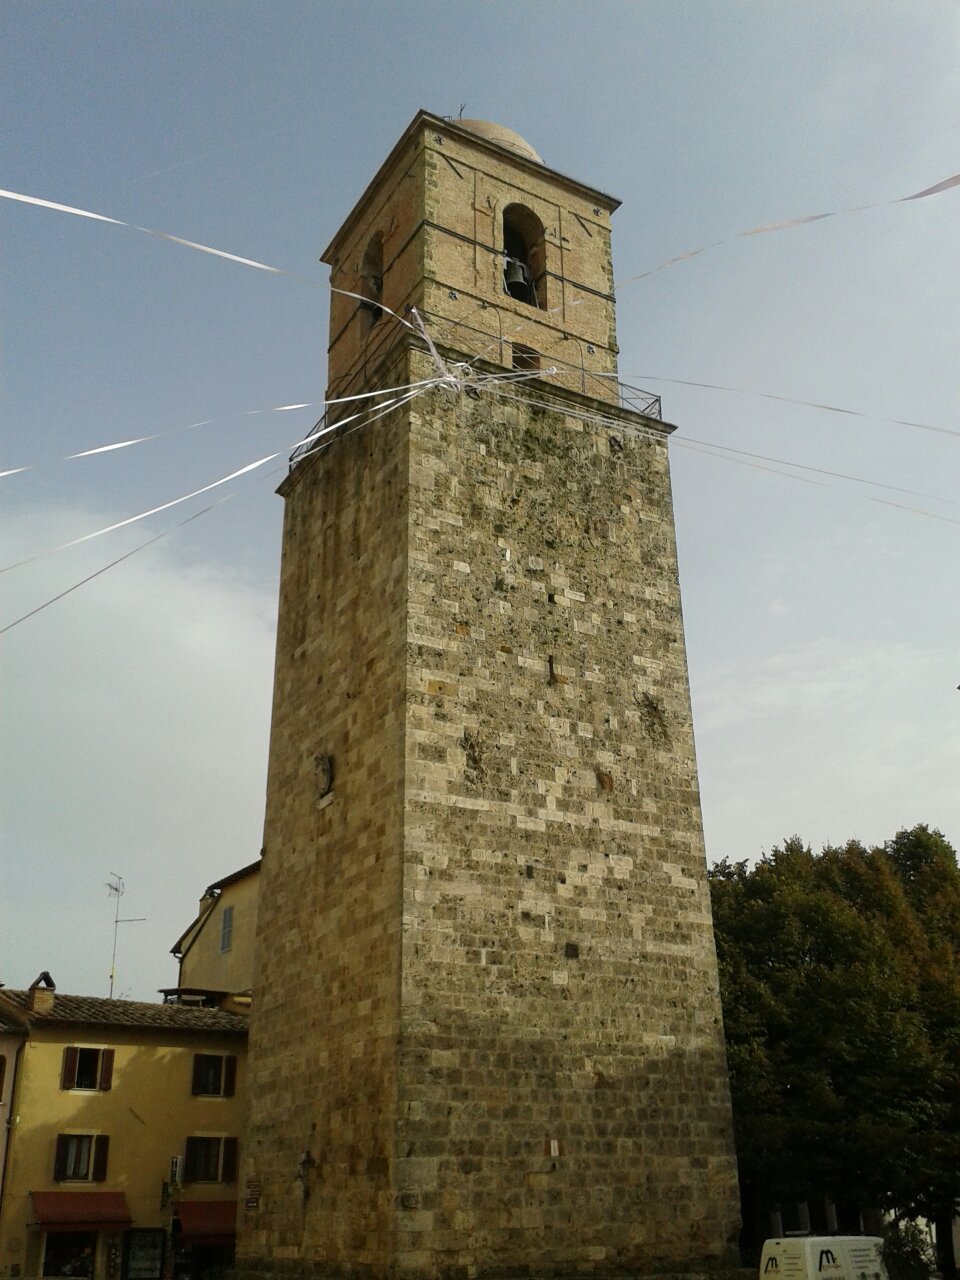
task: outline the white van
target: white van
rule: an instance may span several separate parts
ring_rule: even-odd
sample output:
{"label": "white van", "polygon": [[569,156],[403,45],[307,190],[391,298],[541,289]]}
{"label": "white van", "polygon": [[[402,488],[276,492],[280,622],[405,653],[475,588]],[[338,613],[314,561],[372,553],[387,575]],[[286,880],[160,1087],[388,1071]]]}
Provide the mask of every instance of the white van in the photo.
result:
{"label": "white van", "polygon": [[760,1280],[889,1280],[882,1258],[882,1241],[880,1237],[862,1236],[798,1236],[768,1239],[763,1246],[760,1263]]}

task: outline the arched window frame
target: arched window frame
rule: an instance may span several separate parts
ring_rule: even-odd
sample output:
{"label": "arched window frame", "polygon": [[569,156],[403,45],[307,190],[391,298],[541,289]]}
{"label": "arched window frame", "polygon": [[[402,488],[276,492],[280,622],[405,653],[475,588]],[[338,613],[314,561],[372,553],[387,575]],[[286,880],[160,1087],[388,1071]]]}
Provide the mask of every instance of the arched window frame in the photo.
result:
{"label": "arched window frame", "polygon": [[[503,207],[501,222],[504,260],[504,291],[517,300],[542,309],[547,308],[547,281],[545,231],[543,223],[533,210],[519,203],[510,203]],[[520,262],[529,276],[529,289],[525,292],[508,287],[507,274],[511,262]]]}
{"label": "arched window frame", "polygon": [[374,326],[383,314],[382,306],[383,284],[383,237],[380,231],[373,233],[368,242],[360,265],[358,293],[366,300],[360,305],[370,318],[370,327]]}

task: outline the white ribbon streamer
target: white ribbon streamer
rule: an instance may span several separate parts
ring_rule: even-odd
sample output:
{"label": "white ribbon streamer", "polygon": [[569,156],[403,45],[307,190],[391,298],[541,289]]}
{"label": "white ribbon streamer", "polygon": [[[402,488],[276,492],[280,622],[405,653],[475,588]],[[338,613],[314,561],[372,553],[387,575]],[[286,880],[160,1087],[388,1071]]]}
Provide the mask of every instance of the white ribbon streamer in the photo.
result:
{"label": "white ribbon streamer", "polygon": [[[179,497],[102,528],[63,543],[16,562],[0,567],[0,574],[23,566],[133,524],[183,503],[243,476],[284,455],[298,446],[288,445],[284,450],[280,450],[248,464],[213,482]],[[370,406],[351,416],[327,427],[306,440],[311,441],[329,433],[341,429],[344,423],[363,418],[357,427],[376,420],[393,409],[418,395],[436,380],[412,385],[412,389],[404,388],[405,394],[390,401],[386,405]],[[384,395],[383,390],[363,395]],[[349,399],[363,398],[358,396]]]}
{"label": "white ribbon streamer", "polygon": [[151,236],[248,267],[298,280],[316,286],[325,287],[323,282],[310,279],[259,261],[231,253],[161,231],[140,226],[88,210],[0,188],[0,197],[51,210],[132,229]]}
{"label": "white ribbon streamer", "polygon": [[[435,379],[426,379],[419,382],[320,401],[284,405],[240,412],[242,416],[253,416],[261,414],[286,412],[308,408],[328,408],[339,404],[359,401],[406,390],[410,387],[431,385]],[[142,437],[119,441],[78,452],[56,460],[60,462],[80,459],[119,450],[196,428],[230,420],[235,414],[219,418],[203,420]],[[0,479],[36,469],[42,464],[35,463],[26,466],[0,471]]]}
{"label": "white ribbon streamer", "polygon": [[188,517],[177,524],[163,531],[70,586],[0,629],[0,636],[37,614],[124,561],[180,528],[228,501],[235,495],[229,494]]}
{"label": "white ribbon streamer", "polygon": [[95,531],[71,540],[22,560],[0,568],[0,574],[31,563],[47,556],[94,539],[162,512],[242,476],[262,466],[280,456],[283,451],[279,451],[249,464],[209,484],[180,497]]}
{"label": "white ribbon streamer", "polygon": [[721,245],[733,243],[736,239],[789,229],[838,216],[871,210],[925,198],[960,186],[960,172],[922,190],[907,196],[860,206],[856,206],[764,224],[744,230],[733,235],[664,260],[649,270],[617,281],[617,287],[644,279],[672,265],[689,260],[711,249]]}
{"label": "white ribbon streamer", "polygon": [[122,226],[131,225],[121,221],[101,214],[16,192],[0,189],[0,197],[81,217]]}
{"label": "white ribbon streamer", "polygon": [[[718,246],[730,243],[739,238],[789,229],[828,218],[922,199],[960,186],[960,172],[908,196],[760,225],[742,231],[734,235],[669,258],[649,270],[618,281],[618,285],[628,284],[648,277],[674,264],[688,260]],[[317,285],[322,283],[274,266],[165,232],[140,226],[88,210],[0,188],[0,197],[47,209],[137,230],[151,236],[251,268]],[[370,298],[344,290],[333,291],[369,304]],[[394,312],[378,302],[379,307],[409,328],[414,328]]]}

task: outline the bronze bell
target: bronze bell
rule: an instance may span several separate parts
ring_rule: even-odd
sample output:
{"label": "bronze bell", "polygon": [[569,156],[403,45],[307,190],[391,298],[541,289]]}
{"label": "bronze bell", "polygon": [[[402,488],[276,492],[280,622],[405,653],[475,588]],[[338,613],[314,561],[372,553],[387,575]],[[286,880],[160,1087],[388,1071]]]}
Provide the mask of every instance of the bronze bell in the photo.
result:
{"label": "bronze bell", "polygon": [[529,299],[532,289],[532,280],[530,272],[526,264],[515,258],[507,258],[504,271],[504,283],[507,293],[515,299],[525,301]]}

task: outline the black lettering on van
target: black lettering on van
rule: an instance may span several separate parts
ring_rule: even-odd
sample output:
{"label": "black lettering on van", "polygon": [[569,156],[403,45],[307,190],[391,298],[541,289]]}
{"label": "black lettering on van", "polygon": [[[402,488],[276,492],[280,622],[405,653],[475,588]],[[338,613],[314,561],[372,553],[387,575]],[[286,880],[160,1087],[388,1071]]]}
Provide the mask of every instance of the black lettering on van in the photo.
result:
{"label": "black lettering on van", "polygon": [[778,1270],[778,1259],[772,1255],[768,1258],[764,1269],[764,1273]]}
{"label": "black lettering on van", "polygon": [[828,1249],[821,1249],[819,1256],[819,1261],[818,1270],[822,1272],[825,1266],[832,1267],[837,1265],[836,1259],[832,1250]]}

